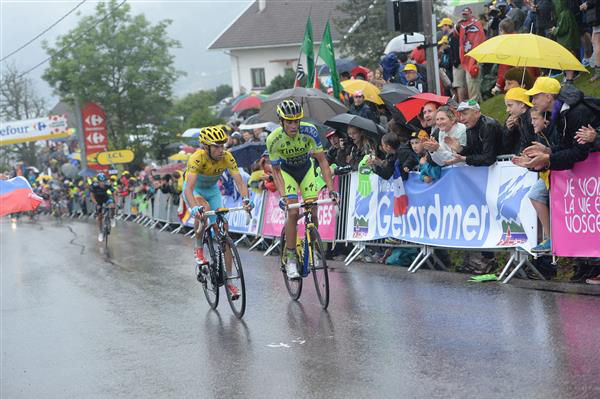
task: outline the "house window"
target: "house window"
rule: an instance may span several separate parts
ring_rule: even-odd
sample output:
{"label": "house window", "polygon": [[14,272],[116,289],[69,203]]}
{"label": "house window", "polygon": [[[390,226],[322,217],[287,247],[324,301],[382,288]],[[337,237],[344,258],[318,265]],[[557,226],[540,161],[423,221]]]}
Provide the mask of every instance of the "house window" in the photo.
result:
{"label": "house window", "polygon": [[252,81],[252,85],[253,89],[263,88],[266,87],[265,75],[265,71],[264,68],[252,68],[251,71]]}

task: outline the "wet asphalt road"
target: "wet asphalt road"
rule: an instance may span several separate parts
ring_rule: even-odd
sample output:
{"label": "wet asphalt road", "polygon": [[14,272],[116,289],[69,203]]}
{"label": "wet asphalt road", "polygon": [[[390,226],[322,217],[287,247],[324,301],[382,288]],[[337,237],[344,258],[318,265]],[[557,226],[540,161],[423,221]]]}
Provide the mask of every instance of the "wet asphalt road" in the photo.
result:
{"label": "wet asphalt road", "polygon": [[96,227],[89,222],[71,221],[59,227],[48,221],[13,225],[5,219],[0,221],[1,249],[1,398],[458,398],[600,398],[600,296],[557,293],[497,284],[476,285],[466,283],[466,275],[424,271],[409,275],[405,269],[358,263],[347,268],[335,261],[331,278],[332,297],[329,311],[321,311],[310,279],[298,304],[289,300],[275,258],[241,249],[248,294],[248,307],[243,322],[234,318],[225,299],[217,312],[211,311],[193,274],[192,239],[122,223],[112,232],[109,258],[99,249]]}

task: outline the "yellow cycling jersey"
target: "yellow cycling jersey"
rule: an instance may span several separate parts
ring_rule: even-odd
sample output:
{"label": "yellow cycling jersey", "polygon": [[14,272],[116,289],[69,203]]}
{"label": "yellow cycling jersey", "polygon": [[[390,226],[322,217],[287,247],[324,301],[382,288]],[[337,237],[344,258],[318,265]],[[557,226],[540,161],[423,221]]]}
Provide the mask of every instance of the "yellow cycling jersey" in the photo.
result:
{"label": "yellow cycling jersey", "polygon": [[215,185],[222,174],[228,169],[232,175],[239,174],[237,163],[232,154],[228,151],[224,151],[223,157],[219,161],[215,161],[210,158],[205,150],[201,149],[198,150],[189,158],[186,173],[186,182],[191,174],[197,175],[196,186],[198,188],[207,188]]}

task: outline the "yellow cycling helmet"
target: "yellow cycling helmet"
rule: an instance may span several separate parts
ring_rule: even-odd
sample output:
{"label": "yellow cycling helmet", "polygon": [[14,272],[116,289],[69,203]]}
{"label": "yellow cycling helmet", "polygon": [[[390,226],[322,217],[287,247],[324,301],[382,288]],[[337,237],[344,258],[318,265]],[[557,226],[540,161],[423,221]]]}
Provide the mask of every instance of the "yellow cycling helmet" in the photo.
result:
{"label": "yellow cycling helmet", "polygon": [[199,140],[201,144],[210,145],[222,144],[226,142],[227,138],[226,134],[223,129],[217,126],[212,126],[208,127],[205,127],[200,130]]}
{"label": "yellow cycling helmet", "polygon": [[298,120],[303,118],[303,109],[301,105],[297,102],[290,99],[286,99],[277,105],[276,110],[277,114],[281,119],[290,120]]}

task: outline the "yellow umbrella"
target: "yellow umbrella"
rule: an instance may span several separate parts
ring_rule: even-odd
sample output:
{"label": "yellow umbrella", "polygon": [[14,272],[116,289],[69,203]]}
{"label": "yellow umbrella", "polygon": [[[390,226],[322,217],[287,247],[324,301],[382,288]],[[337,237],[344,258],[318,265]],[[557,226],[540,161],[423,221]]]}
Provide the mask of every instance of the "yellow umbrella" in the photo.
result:
{"label": "yellow umbrella", "polygon": [[541,36],[530,34],[508,34],[497,36],[486,41],[481,44],[467,54],[476,60],[481,63],[489,63],[502,64],[520,67],[536,67],[557,70],[569,70],[587,72],[587,70],[577,59],[571,52],[561,45],[554,41]]}
{"label": "yellow umbrella", "polygon": [[52,176],[46,175],[40,175],[36,178],[36,182],[37,180],[38,182],[44,179],[52,180]]}
{"label": "yellow umbrella", "polygon": [[191,154],[187,153],[181,151],[181,152],[176,153],[168,157],[169,160],[174,161],[187,161],[190,155]]}
{"label": "yellow umbrella", "polygon": [[345,91],[352,95],[357,91],[362,91],[364,94],[366,100],[374,103],[380,105],[384,104],[382,100],[379,96],[380,91],[378,87],[366,81],[358,79],[353,80],[348,80],[341,82],[342,85]]}

